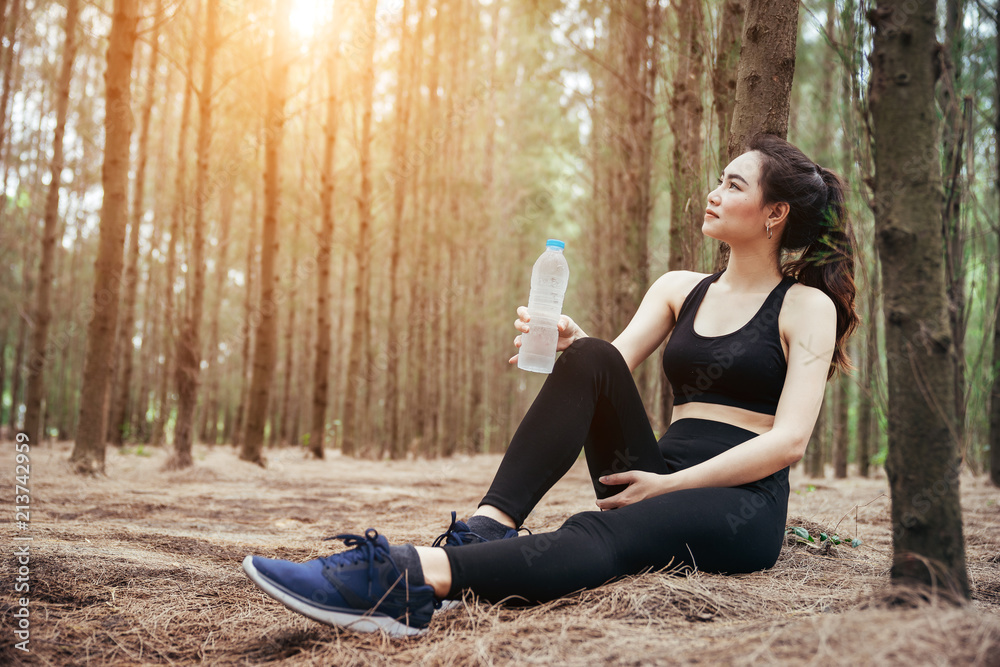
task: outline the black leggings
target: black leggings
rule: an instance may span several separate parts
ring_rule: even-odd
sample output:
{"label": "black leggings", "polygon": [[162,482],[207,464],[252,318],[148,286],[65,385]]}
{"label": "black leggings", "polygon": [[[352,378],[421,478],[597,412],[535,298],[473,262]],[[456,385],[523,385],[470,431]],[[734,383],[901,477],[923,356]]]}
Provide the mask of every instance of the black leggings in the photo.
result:
{"label": "black leggings", "polygon": [[[787,468],[759,481],[737,487],[720,487],[683,490],[647,499],[616,510],[583,512],[570,517],[554,532],[446,549],[452,571],[452,598],[468,588],[487,600],[496,601],[513,596],[532,602],[544,602],[584,588],[593,588],[620,577],[669,566],[686,565],[708,572],[741,573],[768,568],[776,562],[783,540],[789,488]],[[698,419],[678,420],[657,443],[628,366],[614,345],[596,338],[578,340],[562,354],[515,434],[493,482],[482,502],[504,511],[520,525],[544,494],[570,469],[583,447],[598,498],[610,497],[625,487],[607,487],[597,481],[601,475],[633,469],[664,474],[690,467],[755,436],[753,432],[724,423]]]}

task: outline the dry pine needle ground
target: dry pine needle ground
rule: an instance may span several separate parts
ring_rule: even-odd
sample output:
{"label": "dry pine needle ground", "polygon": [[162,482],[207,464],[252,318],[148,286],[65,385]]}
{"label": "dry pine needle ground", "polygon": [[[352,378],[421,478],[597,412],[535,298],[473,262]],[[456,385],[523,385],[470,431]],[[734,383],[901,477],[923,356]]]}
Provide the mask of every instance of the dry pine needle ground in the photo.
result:
{"label": "dry pine needle ground", "polygon": [[[471,513],[500,460],[494,456],[385,463],[344,459],[333,454],[327,462],[310,462],[297,450],[274,450],[267,471],[239,461],[231,448],[198,449],[192,471],[163,472],[167,452],[145,449],[109,450],[107,478],[82,479],[69,472],[68,443],[31,448],[31,654],[13,649],[12,611],[14,559],[4,568],[0,664],[76,665],[205,664],[383,665],[388,664],[451,665],[839,664],[1000,665],[1000,494],[983,479],[963,477],[962,491],[972,603],[958,608],[934,601],[893,609],[884,604],[891,547],[885,479],[811,480],[793,474],[790,524],[864,541],[862,546],[813,546],[790,538],[773,570],[740,576],[656,572],[634,577],[537,607],[492,606],[474,602],[437,616],[427,636],[409,641],[337,631],[293,614],[254,588],[238,568],[247,552],[303,560],[329,552],[323,537],[377,527],[393,541],[426,544],[446,527],[450,510]],[[554,529],[569,514],[594,507],[584,465],[579,465],[549,493],[527,522],[535,532]],[[13,471],[13,447],[4,447],[2,461]]]}

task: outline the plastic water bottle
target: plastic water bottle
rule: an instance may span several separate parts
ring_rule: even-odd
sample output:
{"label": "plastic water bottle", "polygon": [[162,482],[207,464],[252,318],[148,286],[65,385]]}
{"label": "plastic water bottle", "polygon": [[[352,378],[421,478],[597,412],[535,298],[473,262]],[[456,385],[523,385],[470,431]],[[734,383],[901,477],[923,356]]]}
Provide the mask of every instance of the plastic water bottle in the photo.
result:
{"label": "plastic water bottle", "polygon": [[551,373],[555,362],[558,333],[557,327],[569,278],[569,268],[563,252],[566,243],[559,240],[549,239],[546,244],[546,249],[535,263],[532,272],[528,311],[530,317],[528,333],[522,334],[522,342],[518,355],[518,368],[529,371],[543,373]]}

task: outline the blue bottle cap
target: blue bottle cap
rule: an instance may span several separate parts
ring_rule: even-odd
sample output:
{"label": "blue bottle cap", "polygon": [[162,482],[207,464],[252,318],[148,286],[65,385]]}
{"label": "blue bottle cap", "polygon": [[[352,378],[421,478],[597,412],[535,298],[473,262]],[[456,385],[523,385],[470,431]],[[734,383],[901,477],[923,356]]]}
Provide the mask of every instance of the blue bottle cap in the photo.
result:
{"label": "blue bottle cap", "polygon": [[555,239],[548,239],[546,243],[546,247],[553,247],[561,249],[565,249],[565,244],[563,241]]}

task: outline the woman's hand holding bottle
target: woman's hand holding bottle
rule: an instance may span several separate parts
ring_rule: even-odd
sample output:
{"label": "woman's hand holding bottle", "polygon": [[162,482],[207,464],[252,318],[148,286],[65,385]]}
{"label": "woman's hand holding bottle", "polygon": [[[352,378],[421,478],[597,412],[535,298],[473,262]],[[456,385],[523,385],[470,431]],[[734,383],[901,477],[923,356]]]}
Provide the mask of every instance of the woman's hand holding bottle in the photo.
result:
{"label": "woman's hand holding bottle", "polygon": [[[569,316],[562,314],[559,319],[557,327],[559,335],[557,342],[557,351],[564,350],[577,340],[588,336]],[[522,334],[529,331],[530,316],[526,307],[522,306],[517,309],[518,319],[515,320],[514,325]],[[514,340],[515,347],[521,348],[522,335],[517,335]],[[510,358],[509,363],[516,364],[519,356],[516,354]]]}

